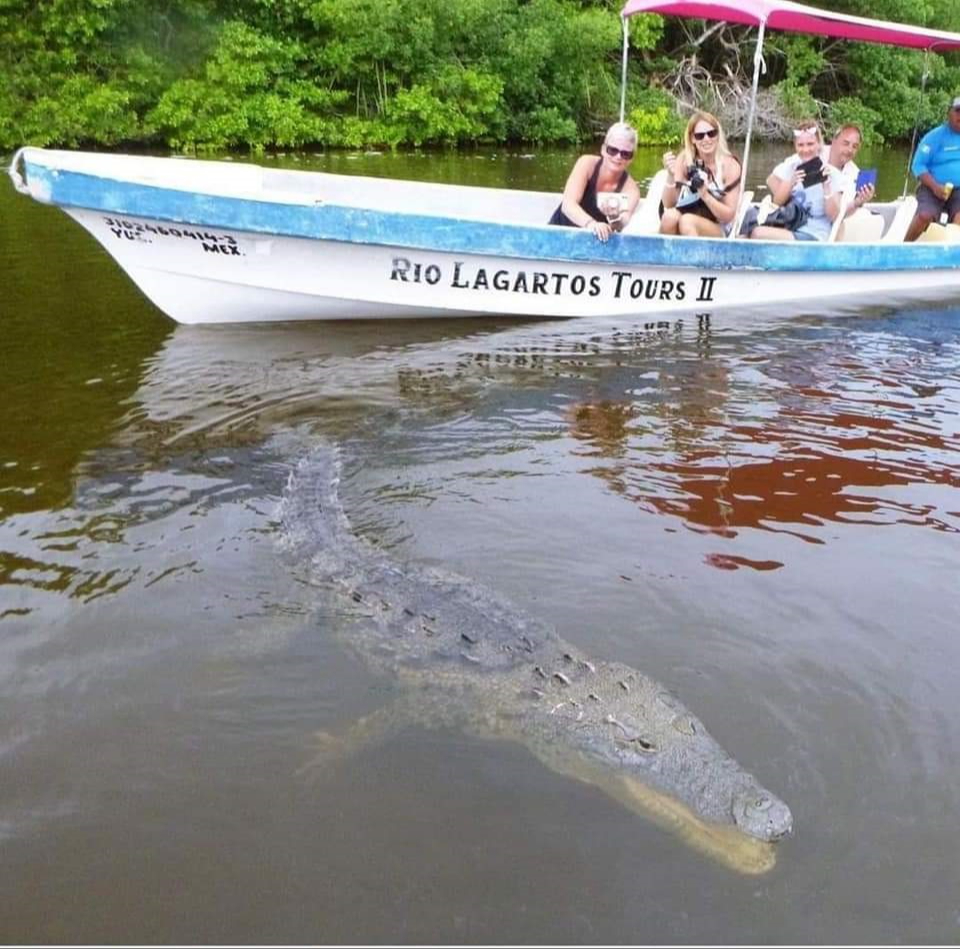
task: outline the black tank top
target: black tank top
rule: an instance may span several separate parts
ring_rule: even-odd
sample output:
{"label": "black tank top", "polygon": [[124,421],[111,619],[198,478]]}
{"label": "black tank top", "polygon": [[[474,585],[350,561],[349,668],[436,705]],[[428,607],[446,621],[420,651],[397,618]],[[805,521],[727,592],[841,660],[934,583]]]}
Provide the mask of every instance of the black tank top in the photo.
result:
{"label": "black tank top", "polygon": [[[596,163],[593,171],[588,181],[579,204],[593,219],[602,222],[606,222],[607,218],[600,210],[597,203],[597,185],[602,159],[601,157]],[[548,223],[554,225],[573,227],[579,227],[563,213],[562,203],[554,212]],[[628,172],[624,171],[621,175],[615,190],[621,192],[628,178]]]}

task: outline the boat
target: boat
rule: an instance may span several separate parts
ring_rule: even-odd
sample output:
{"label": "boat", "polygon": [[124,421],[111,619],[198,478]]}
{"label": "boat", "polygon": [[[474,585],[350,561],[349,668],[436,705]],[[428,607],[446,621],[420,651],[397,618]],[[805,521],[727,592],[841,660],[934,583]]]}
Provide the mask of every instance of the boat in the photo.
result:
{"label": "boat", "polygon": [[[14,155],[8,171],[16,189],[40,202],[60,207],[94,236],[158,308],[180,323],[486,316],[656,318],[673,314],[734,312],[750,305],[783,306],[844,299],[869,304],[911,300],[951,300],[960,290],[960,241],[903,242],[917,204],[912,195],[870,204],[845,220],[841,214],[827,242],[793,242],[663,236],[656,233],[664,173],[656,174],[628,226],[604,244],[586,230],[547,226],[560,194],[286,170],[245,163],[58,150],[26,146]],[[629,0],[623,9],[625,81],[629,17],[652,12],[758,26],[753,86],[755,102],[766,28],[935,51],[960,50],[960,35],[844,15],[782,0]],[[744,153],[744,177],[749,157],[751,113]],[[746,192],[740,206],[741,217],[753,195]]]}

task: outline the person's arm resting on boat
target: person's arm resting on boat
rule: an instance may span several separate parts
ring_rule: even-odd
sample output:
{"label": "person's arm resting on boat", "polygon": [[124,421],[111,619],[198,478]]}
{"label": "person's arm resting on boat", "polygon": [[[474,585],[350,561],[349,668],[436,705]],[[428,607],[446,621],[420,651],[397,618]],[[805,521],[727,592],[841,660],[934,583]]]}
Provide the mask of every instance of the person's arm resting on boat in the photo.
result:
{"label": "person's arm resting on boat", "polygon": [[[609,237],[611,229],[609,224],[595,220],[581,205],[587,185],[596,163],[596,157],[585,155],[578,159],[567,180],[563,193],[561,208],[565,216],[577,226],[591,231],[602,239]],[[600,232],[606,230],[605,234]]]}

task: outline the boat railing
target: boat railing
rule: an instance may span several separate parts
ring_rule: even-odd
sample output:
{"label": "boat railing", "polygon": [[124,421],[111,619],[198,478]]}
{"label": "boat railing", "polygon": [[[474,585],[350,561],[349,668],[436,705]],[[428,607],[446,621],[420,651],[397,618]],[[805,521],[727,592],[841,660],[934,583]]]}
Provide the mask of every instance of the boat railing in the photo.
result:
{"label": "boat railing", "polygon": [[751,207],[754,195],[754,190],[747,190],[742,193],[736,214],[733,220],[728,236],[734,238],[738,237],[747,210]]}
{"label": "boat railing", "polygon": [[881,239],[884,243],[902,243],[917,210],[917,198],[911,195],[900,199],[893,204],[894,211],[890,223]]}
{"label": "boat railing", "polygon": [[849,194],[845,192],[841,192],[839,196],[839,209],[837,214],[833,221],[829,235],[827,239],[828,243],[836,242],[845,218],[848,207],[851,200]]}

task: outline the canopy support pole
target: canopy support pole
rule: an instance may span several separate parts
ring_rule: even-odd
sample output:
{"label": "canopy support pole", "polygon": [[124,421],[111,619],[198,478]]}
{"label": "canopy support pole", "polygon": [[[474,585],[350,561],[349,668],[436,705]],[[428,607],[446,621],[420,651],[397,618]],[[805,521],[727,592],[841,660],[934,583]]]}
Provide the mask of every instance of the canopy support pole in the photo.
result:
{"label": "canopy support pole", "polygon": [[[741,195],[746,191],[747,174],[749,163],[751,140],[757,101],[760,75],[761,71],[766,71],[762,53],[765,34],[765,20],[761,20],[759,24],[758,33],[754,57],[754,64],[751,96],[741,170]],[[732,230],[729,236],[734,237],[739,236]],[[739,212],[734,221],[739,220]]]}
{"label": "canopy support pole", "polygon": [[623,30],[622,66],[621,73],[621,90],[619,120],[622,123],[625,119],[625,105],[627,81],[627,74],[629,43],[629,34],[628,19],[625,15],[621,15]]}
{"label": "canopy support pole", "polygon": [[929,59],[930,49],[925,49],[924,54],[923,69],[915,123],[912,135],[911,146],[907,159],[907,164],[903,189],[901,200],[907,197],[912,161],[914,156],[918,134],[918,130],[925,93],[925,88],[929,73]]}

